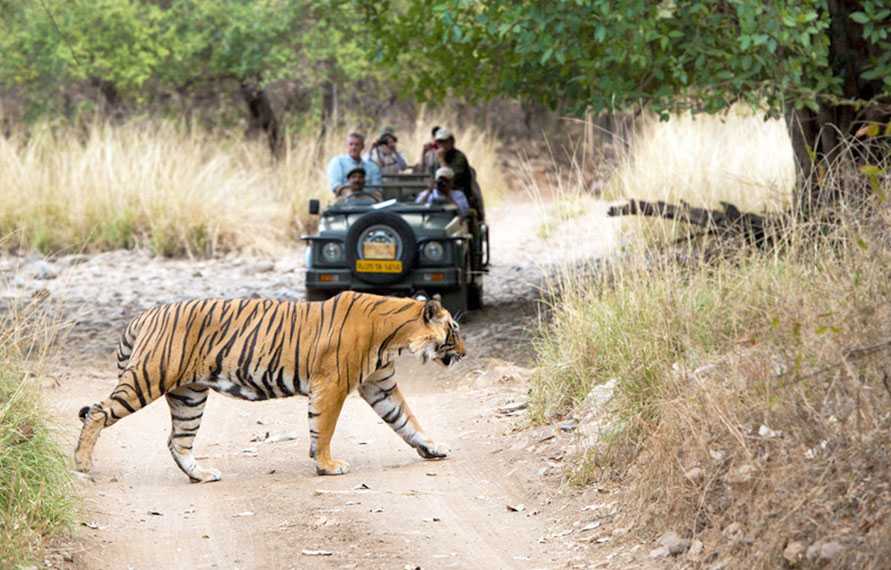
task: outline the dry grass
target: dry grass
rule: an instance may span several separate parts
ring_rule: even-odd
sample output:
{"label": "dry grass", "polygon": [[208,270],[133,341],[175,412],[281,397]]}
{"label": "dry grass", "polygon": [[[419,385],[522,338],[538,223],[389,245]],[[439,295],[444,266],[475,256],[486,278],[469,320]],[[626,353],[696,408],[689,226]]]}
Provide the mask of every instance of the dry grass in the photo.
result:
{"label": "dry grass", "polygon": [[[0,234],[11,234],[6,247],[47,252],[145,247],[158,254],[205,256],[227,251],[274,253],[292,244],[312,223],[305,209],[308,197],[328,197],[324,171],[329,157],[344,152],[345,131],[333,133],[323,141],[306,137],[290,139],[283,158],[274,164],[261,143],[245,143],[240,135],[184,129],[158,121],[116,126],[96,124],[85,130],[38,128],[26,139],[0,139]],[[496,196],[505,189],[497,156],[497,142],[487,133],[470,127],[460,134],[459,143],[474,163],[487,195]],[[421,120],[413,131],[399,137],[404,149],[417,149],[430,136]]]}
{"label": "dry grass", "polygon": [[628,147],[620,152],[618,166],[606,189],[607,196],[614,198],[634,198],[675,202],[681,199],[705,207],[718,207],[720,201],[732,202],[745,211],[779,210],[787,206],[795,179],[791,145],[784,121],[775,119],[767,120],[741,107],[717,116],[684,114],[663,123],[653,116],[640,121]]}
{"label": "dry grass", "polygon": [[[845,549],[831,563],[839,567],[880,568],[886,566],[891,534],[891,328],[891,214],[880,198],[891,190],[887,163],[872,201],[875,210],[839,207],[837,219],[843,222],[830,229],[797,224],[787,228],[781,248],[771,251],[736,251],[724,257],[704,259],[696,243],[672,251],[631,247],[599,269],[571,267],[551,284],[551,318],[542,325],[536,343],[539,365],[532,390],[532,414],[539,420],[574,412],[594,385],[617,377],[611,437],[584,454],[572,475],[578,484],[602,477],[617,477],[628,491],[628,520],[641,535],[652,536],[670,529],[705,543],[703,562],[731,561],[731,567],[781,568],[785,548],[796,541],[818,553],[822,544],[835,541]],[[841,163],[830,171],[830,183],[865,189],[871,183]],[[673,198],[718,200],[716,181]],[[663,188],[683,189],[688,177],[676,182],[669,171],[662,182]],[[659,177],[634,156],[639,178]],[[771,197],[774,185],[765,181],[761,195]],[[734,145],[722,139],[726,148],[748,148],[745,139]],[[713,145],[704,144],[703,164],[707,164]],[[774,155],[750,163],[777,164]],[[726,198],[742,202],[742,194],[731,192]],[[631,148],[651,148],[647,140]],[[765,144],[765,154],[778,151]]]}
{"label": "dry grass", "polygon": [[39,300],[25,305],[8,307],[0,314],[0,567],[9,568],[40,558],[42,541],[70,523],[73,509],[73,494],[64,456],[56,444],[45,414],[40,405],[37,382],[40,377],[40,366],[58,328],[57,324]]}

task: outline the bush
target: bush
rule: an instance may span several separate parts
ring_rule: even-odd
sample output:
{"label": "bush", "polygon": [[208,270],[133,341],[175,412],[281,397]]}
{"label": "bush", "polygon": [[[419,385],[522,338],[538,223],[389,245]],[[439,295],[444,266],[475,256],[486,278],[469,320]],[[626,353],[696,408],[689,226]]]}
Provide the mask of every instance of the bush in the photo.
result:
{"label": "bush", "polygon": [[882,199],[891,187],[887,164],[874,169],[885,178],[863,177],[841,162],[829,172],[830,182],[849,185],[857,181],[865,195],[872,193],[868,208],[838,204],[831,225],[786,224],[776,251],[752,251],[729,244],[688,243],[677,248],[658,249],[635,242],[619,255],[597,267],[567,269],[552,281],[548,304],[550,318],[542,324],[535,343],[539,366],[533,380],[531,413],[540,421],[573,412],[595,385],[617,378],[609,437],[584,452],[568,476],[582,485],[601,477],[619,478],[628,493],[628,512],[640,533],[651,536],[670,528],[704,541],[707,555],[733,559],[736,566],[781,567],[785,548],[796,542],[819,553],[821,544],[835,542],[844,548],[832,562],[844,567],[880,568],[888,560],[891,531],[891,387],[888,364],[891,353],[891,213]]}
{"label": "bush", "polygon": [[45,412],[40,405],[34,370],[53,333],[54,325],[41,316],[38,308],[33,304],[21,310],[13,310],[0,315],[0,567],[6,568],[38,558],[43,540],[65,527],[71,520],[73,505],[73,493],[64,456],[55,442]]}

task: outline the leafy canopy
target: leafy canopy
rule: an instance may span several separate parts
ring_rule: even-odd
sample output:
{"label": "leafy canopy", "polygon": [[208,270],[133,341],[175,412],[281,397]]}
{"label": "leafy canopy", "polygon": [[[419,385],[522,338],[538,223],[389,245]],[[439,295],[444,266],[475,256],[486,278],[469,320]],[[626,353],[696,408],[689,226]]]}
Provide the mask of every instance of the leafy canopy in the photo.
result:
{"label": "leafy canopy", "polygon": [[[841,97],[844,78],[830,66],[830,17],[826,0],[622,0],[532,0],[518,3],[511,0],[432,0],[421,2],[361,1],[374,13],[378,53],[382,61],[395,62],[407,52],[417,64],[407,77],[418,96],[441,99],[451,92],[474,98],[508,95],[553,105],[562,104],[575,111],[620,109],[644,104],[661,113],[687,108],[715,112],[741,99],[779,111],[785,101],[816,110],[822,99]],[[891,13],[886,0],[865,0],[851,18],[862,27],[862,38],[874,56],[863,70],[863,79],[883,78],[885,94],[891,93]]]}
{"label": "leafy canopy", "polygon": [[229,80],[252,83],[262,86],[279,79],[297,79],[310,88],[328,80],[352,81],[378,73],[369,53],[365,15],[349,0],[171,0],[164,2],[141,0],[0,0],[0,86],[16,86],[30,102],[50,99],[80,83],[98,81],[111,86],[123,97],[136,102],[167,90],[187,90],[196,85]]}

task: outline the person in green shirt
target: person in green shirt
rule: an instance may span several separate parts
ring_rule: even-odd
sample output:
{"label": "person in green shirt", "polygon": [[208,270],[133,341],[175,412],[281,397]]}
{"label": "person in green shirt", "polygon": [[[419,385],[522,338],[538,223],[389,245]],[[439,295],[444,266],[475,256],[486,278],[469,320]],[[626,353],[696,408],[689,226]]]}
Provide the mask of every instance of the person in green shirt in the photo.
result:
{"label": "person in green shirt", "polygon": [[481,194],[478,185],[474,183],[474,173],[465,154],[455,147],[455,137],[448,129],[441,127],[436,132],[434,136],[436,156],[429,169],[431,176],[435,176],[436,171],[440,168],[448,166],[454,173],[452,183],[453,189],[462,192],[468,199],[470,207],[474,209],[481,220],[484,219],[484,211]]}

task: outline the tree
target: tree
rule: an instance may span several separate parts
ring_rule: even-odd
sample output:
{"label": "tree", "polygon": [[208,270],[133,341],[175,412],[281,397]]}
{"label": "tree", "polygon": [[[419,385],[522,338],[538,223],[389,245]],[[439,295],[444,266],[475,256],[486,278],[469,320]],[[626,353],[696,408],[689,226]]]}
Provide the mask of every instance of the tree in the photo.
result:
{"label": "tree", "polygon": [[247,112],[249,135],[265,134],[271,150],[276,153],[281,141],[281,123],[268,94],[268,85],[285,79],[302,83],[308,90],[319,92],[325,114],[331,119],[337,106],[337,84],[375,81],[384,75],[370,55],[366,17],[348,0],[25,0],[19,2],[0,0],[0,86],[14,86],[24,94],[33,116],[51,115],[70,92],[93,88],[101,99],[100,108],[120,116],[126,107],[139,108],[143,103],[173,93],[180,95],[209,88],[232,90],[239,95]]}
{"label": "tree", "polygon": [[63,86],[83,84],[96,88],[103,97],[104,109],[108,114],[119,112],[124,96],[138,96],[140,89],[170,53],[162,38],[162,11],[155,5],[142,6],[130,0],[103,0],[56,3],[45,0],[40,2],[11,2],[1,5],[0,31],[0,82],[18,86],[28,91],[33,106],[37,111],[44,110],[59,93]]}
{"label": "tree", "polygon": [[[569,112],[618,111],[645,106],[666,117],[672,111],[688,110],[715,113],[741,100],[766,109],[773,115],[787,114],[802,180],[817,180],[816,162],[833,159],[841,136],[851,136],[865,124],[891,120],[891,11],[886,0],[847,1],[843,0],[633,0],[614,2],[607,0],[481,0],[432,0],[425,2],[362,0],[378,31],[378,52],[382,60],[395,63],[408,51],[419,64],[408,78],[418,96],[438,100],[454,92],[474,99],[506,95],[566,108]],[[818,184],[802,184],[797,201],[803,208],[825,199]]]}

